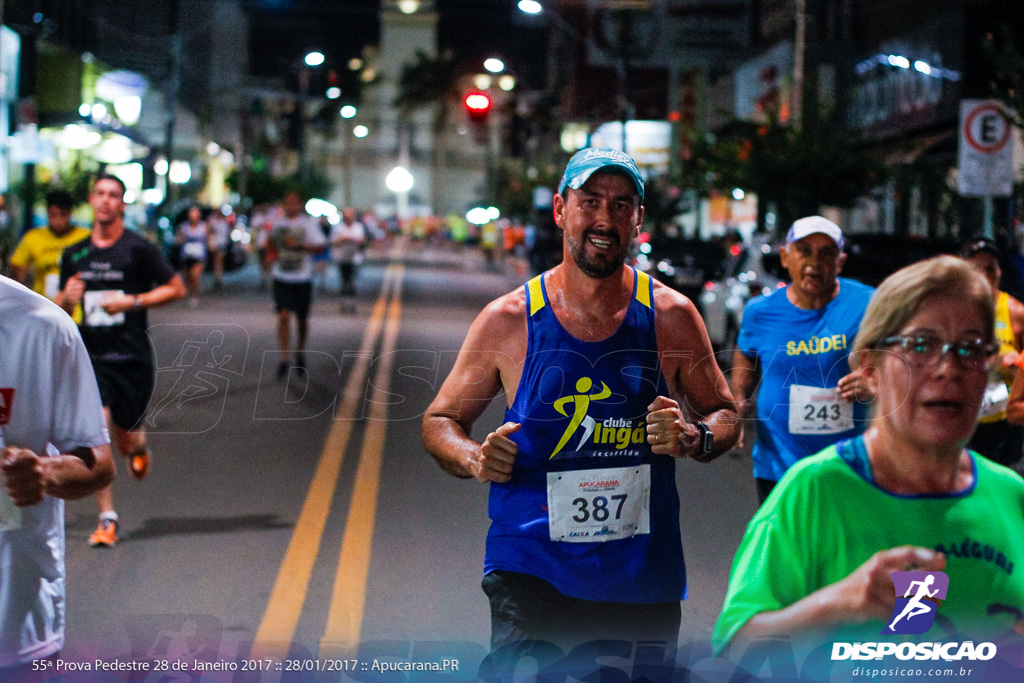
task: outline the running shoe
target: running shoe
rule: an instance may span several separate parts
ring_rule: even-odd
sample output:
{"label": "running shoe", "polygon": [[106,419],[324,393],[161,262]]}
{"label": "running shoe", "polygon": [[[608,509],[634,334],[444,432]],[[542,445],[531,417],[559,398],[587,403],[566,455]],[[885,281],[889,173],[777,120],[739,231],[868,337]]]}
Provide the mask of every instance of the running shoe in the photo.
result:
{"label": "running shoe", "polygon": [[89,545],[93,547],[114,547],[118,541],[117,532],[118,521],[107,519],[101,519],[97,528],[89,538]]}
{"label": "running shoe", "polygon": [[297,367],[298,367],[304,370],[306,369],[306,362],[305,357],[303,353],[297,353],[296,363]]}
{"label": "running shoe", "polygon": [[143,479],[148,473],[150,465],[150,458],[148,452],[140,455],[134,455],[130,457],[129,465],[132,476],[139,480]]}

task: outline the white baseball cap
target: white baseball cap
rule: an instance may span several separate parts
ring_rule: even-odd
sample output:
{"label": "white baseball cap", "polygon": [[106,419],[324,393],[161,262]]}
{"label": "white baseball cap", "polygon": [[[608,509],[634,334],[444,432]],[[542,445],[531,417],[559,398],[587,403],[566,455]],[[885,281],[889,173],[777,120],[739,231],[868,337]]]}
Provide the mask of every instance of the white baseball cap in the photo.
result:
{"label": "white baseball cap", "polygon": [[844,246],[844,240],[841,228],[833,222],[821,216],[816,215],[799,219],[793,223],[789,230],[786,240],[786,244],[791,244],[812,234],[818,233],[826,235],[833,240],[842,252]]}

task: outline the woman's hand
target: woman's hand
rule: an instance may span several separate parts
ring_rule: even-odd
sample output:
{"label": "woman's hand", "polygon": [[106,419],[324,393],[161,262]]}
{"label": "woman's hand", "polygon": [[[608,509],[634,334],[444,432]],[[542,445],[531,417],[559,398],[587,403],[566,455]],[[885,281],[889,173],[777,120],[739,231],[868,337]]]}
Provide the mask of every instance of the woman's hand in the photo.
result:
{"label": "woman's hand", "polygon": [[848,615],[848,621],[856,623],[874,620],[888,620],[895,606],[895,596],[893,584],[890,574],[897,571],[941,571],[946,565],[946,555],[923,547],[901,546],[876,553],[847,577],[836,584],[836,594],[842,604],[836,606]]}
{"label": "woman's hand", "polygon": [[748,642],[757,638],[782,634],[792,634],[829,628],[837,625],[862,623],[870,621],[889,621],[895,606],[895,589],[890,574],[897,571],[941,571],[946,565],[946,556],[924,547],[902,546],[876,553],[844,579],[824,587],[779,610],[761,612],[753,616],[732,638],[732,642]]}

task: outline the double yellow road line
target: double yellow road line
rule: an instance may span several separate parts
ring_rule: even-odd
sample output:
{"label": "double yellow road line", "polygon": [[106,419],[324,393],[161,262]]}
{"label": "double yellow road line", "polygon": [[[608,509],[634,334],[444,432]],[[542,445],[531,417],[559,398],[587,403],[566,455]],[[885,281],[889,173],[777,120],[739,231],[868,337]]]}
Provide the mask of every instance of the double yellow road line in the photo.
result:
{"label": "double yellow road line", "polygon": [[342,463],[363,400],[374,349],[382,335],[381,359],[373,379],[370,411],[345,528],[326,629],[320,647],[322,657],[328,649],[340,654],[358,645],[362,622],[386,431],[387,401],[401,317],[401,292],[404,275],[404,266],[392,265],[387,268],[382,288],[365,330],[356,362],[344,387],[340,405],[275,582],[264,616],[255,636],[252,651],[253,657],[285,659],[292,642],[306,599],[311,578],[337,487]]}

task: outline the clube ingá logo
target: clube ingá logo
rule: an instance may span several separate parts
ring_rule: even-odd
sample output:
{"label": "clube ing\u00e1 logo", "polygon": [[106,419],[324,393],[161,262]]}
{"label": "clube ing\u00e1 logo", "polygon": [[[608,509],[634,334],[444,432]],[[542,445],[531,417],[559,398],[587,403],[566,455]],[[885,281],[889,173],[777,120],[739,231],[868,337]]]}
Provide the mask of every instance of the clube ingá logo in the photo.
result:
{"label": "clube ing\u00e1 logo", "polygon": [[900,571],[890,573],[894,585],[896,603],[888,624],[880,633],[887,634],[920,635],[926,633],[933,625],[937,608],[946,598],[949,585],[949,577],[942,571]]}
{"label": "clube ing\u00e1 logo", "polygon": [[[575,392],[557,399],[553,405],[554,409],[564,417],[570,418],[567,427],[549,457],[553,458],[566,453],[563,447],[580,453],[585,447],[598,449],[594,455],[638,455],[627,450],[646,443],[646,432],[643,420],[620,417],[609,417],[599,422],[588,413],[595,404],[605,402],[612,397],[612,391],[604,381],[598,382],[588,377],[580,377],[575,384]],[[583,432],[573,449],[570,441],[581,429]]]}

